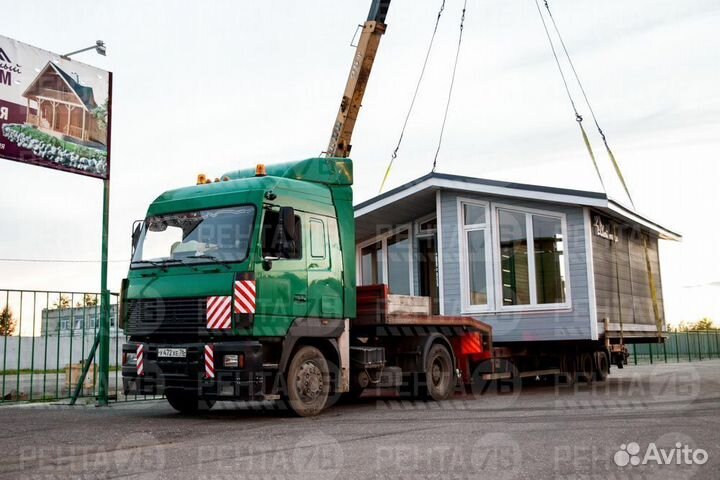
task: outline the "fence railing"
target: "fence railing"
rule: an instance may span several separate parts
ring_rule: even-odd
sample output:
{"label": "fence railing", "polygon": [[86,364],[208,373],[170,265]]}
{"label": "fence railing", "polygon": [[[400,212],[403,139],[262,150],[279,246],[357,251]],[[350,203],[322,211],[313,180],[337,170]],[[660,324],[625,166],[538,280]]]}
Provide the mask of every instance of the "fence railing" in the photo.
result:
{"label": "fence railing", "polygon": [[[0,289],[0,404],[21,401],[48,401],[66,399],[72,396],[90,352],[100,325],[100,294],[92,292],[74,292],[15,290]],[[117,294],[111,294],[110,317],[110,366],[108,390],[111,401],[121,401],[138,398],[125,398],[122,393],[122,345],[127,338],[117,326]],[[95,398],[99,384],[98,369],[94,358],[91,362],[86,378],[80,391],[80,396]]]}
{"label": "fence railing", "polygon": [[684,331],[677,330],[668,332],[666,341],[661,344],[640,344],[628,345],[630,355],[629,362],[634,364],[645,363],[659,363],[697,361],[720,358],[720,329],[704,329],[706,330]]}

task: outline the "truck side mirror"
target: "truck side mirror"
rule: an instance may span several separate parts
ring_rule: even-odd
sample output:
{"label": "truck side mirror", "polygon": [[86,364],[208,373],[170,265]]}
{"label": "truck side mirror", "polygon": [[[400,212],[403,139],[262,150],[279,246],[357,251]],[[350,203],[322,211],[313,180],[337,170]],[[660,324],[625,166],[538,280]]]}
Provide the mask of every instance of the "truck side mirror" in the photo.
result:
{"label": "truck side mirror", "polygon": [[138,241],[140,237],[142,229],[142,225],[143,221],[142,220],[138,220],[134,222],[132,237],[131,236],[132,242],[131,257],[133,256],[137,247]]}
{"label": "truck side mirror", "polygon": [[279,211],[279,216],[280,222],[282,226],[284,237],[287,241],[292,242],[296,241],[295,215],[294,207],[281,207]]}

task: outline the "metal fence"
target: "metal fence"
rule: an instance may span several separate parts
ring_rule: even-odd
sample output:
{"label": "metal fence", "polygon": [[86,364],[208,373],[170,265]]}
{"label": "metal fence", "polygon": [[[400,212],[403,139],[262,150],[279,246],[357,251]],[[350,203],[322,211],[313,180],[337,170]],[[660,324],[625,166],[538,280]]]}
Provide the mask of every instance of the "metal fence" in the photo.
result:
{"label": "metal fence", "polygon": [[720,329],[707,329],[695,331],[681,331],[677,330],[668,332],[665,342],[661,344],[642,344],[628,345],[630,355],[629,362],[636,364],[643,363],[660,363],[692,361],[697,361],[720,358]]}
{"label": "metal fence", "polygon": [[[22,401],[49,401],[67,399],[72,396],[81,374],[84,365],[91,353],[92,346],[99,329],[100,309],[100,294],[87,292],[34,291],[0,289],[0,404]],[[117,326],[117,294],[111,294],[110,319],[110,367],[108,391],[111,401],[123,401],[139,398],[135,397],[126,398],[122,393],[121,357],[123,344],[127,338]],[[98,370],[95,360],[92,358],[87,375],[79,396],[94,399],[99,385]]]}

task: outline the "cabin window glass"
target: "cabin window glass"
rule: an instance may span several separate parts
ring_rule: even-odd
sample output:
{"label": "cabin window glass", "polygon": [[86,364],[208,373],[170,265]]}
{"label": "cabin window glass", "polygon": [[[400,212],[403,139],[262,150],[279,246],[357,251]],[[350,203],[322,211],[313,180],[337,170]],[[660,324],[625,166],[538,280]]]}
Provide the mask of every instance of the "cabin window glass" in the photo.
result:
{"label": "cabin window glass", "polygon": [[530,293],[528,247],[528,236],[526,218],[526,214],[507,210],[498,210],[498,216],[500,243],[500,257],[502,288],[502,305],[530,305]]}
{"label": "cabin window glass", "polygon": [[531,307],[566,306],[569,300],[567,244],[567,236],[564,215],[559,213],[517,209],[513,207],[497,207],[497,216],[499,244],[497,262],[500,268],[499,274],[502,299],[498,301],[499,307],[527,306]]}
{"label": "cabin window glass", "polygon": [[376,242],[361,249],[361,285],[372,285],[385,283],[384,278],[384,274],[382,246],[382,242]]}
{"label": "cabin window glass", "polygon": [[254,225],[255,211],[254,206],[238,206],[218,209],[194,211],[147,217],[144,221],[134,242],[134,249],[131,268],[165,267],[191,264],[221,262],[241,262],[247,258]]}
{"label": "cabin window glass", "polygon": [[276,257],[280,259],[302,259],[302,223],[299,216],[295,215],[295,234],[296,240],[291,240],[286,237],[283,227],[280,222],[280,216],[278,211],[266,210],[262,231],[262,257]]}
{"label": "cabin window glass", "polygon": [[468,265],[469,283],[469,301],[470,305],[487,305],[488,301],[487,288],[485,234],[484,230],[473,230],[467,232]]}
{"label": "cabin window glass", "polygon": [[486,224],[486,207],[482,205],[470,204],[463,204],[464,221],[464,225],[467,226],[473,225]]}
{"label": "cabin window glass", "polygon": [[410,295],[410,248],[409,231],[405,230],[392,236],[387,239],[388,264],[388,284],[391,294]]}
{"label": "cabin window glass", "polygon": [[324,224],[321,220],[315,219],[310,219],[310,228],[311,256],[317,258],[324,258],[326,249],[325,240],[325,229]]}
{"label": "cabin window glass", "polygon": [[537,215],[532,215],[535,265],[535,273],[537,296],[537,304],[546,304],[562,303],[566,302],[565,287],[566,276],[565,267],[565,247],[561,219]]}
{"label": "cabin window glass", "polygon": [[462,202],[461,207],[462,235],[463,251],[464,255],[462,264],[463,286],[463,306],[464,310],[473,309],[486,309],[489,305],[489,268],[490,264],[489,259],[490,236],[489,226],[487,222],[487,204],[477,203],[468,203]]}

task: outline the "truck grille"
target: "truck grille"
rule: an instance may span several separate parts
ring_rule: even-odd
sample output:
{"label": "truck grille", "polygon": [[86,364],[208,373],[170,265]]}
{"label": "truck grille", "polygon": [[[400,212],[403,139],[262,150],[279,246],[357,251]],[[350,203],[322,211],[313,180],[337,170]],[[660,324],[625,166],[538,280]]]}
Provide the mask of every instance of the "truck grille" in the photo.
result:
{"label": "truck grille", "polygon": [[206,322],[206,298],[199,298],[137,299],[131,299],[127,301],[128,316],[126,326],[126,333],[130,335],[179,334],[207,335]]}

